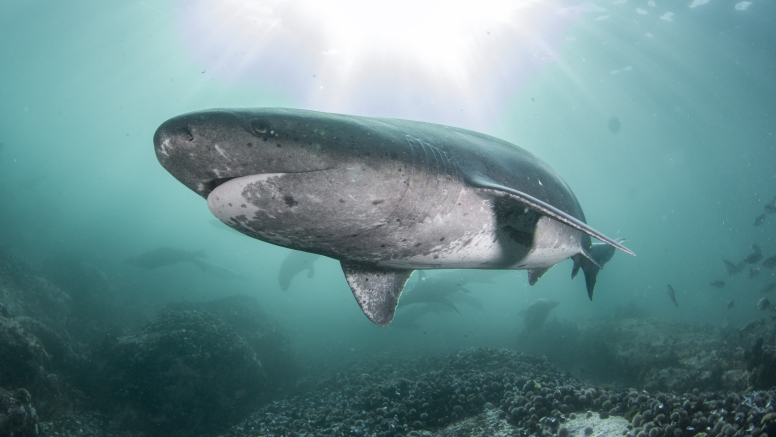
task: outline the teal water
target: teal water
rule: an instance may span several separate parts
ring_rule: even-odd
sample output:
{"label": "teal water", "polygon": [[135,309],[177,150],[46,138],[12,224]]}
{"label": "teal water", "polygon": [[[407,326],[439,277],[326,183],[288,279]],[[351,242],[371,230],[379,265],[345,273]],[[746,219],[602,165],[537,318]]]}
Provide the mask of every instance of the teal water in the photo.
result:
{"label": "teal water", "polygon": [[[147,317],[146,310],[182,300],[205,300],[241,293],[253,296],[289,331],[299,357],[340,357],[384,351],[440,351],[475,346],[514,346],[516,333],[524,328],[518,312],[541,296],[561,302],[550,317],[570,321],[610,316],[617,308],[636,304],[658,318],[699,323],[741,325],[764,314],[755,308],[762,287],[776,280],[767,268],[751,281],[744,273],[729,278],[721,259],[741,260],[757,242],[766,257],[776,255],[776,214],[757,227],[752,223],[775,194],[776,4],[761,0],[747,4],[712,0],[705,4],[629,1],[529,3],[522,8],[460,19],[451,8],[391,10],[366,15],[358,6],[337,2],[333,14],[300,2],[188,2],[96,1],[60,2],[0,1],[0,237],[1,249],[37,263],[62,252],[97,267],[115,288],[119,303],[135,318]],[[459,312],[426,315],[420,332],[376,327],[363,317],[335,260],[317,259],[315,276],[298,275],[284,293],[276,277],[288,250],[253,240],[214,224],[204,201],[164,172],[154,156],[151,137],[160,123],[173,116],[202,108],[278,106],[438,122],[465,127],[503,138],[533,152],[557,170],[576,193],[591,225],[612,237],[626,238],[637,258],[618,253],[599,277],[594,302],[588,301],[581,278],[570,282],[571,261],[562,262],[531,288],[523,271],[495,277],[493,284],[469,286],[484,308],[461,305]],[[123,261],[158,246],[205,251],[209,262],[246,277],[246,281],[205,274],[189,263],[146,272]],[[666,283],[677,289],[678,309],[666,297]],[[726,288],[711,288],[709,281],[726,280]],[[389,24],[368,24],[378,17]],[[734,298],[735,310],[725,307]]]}

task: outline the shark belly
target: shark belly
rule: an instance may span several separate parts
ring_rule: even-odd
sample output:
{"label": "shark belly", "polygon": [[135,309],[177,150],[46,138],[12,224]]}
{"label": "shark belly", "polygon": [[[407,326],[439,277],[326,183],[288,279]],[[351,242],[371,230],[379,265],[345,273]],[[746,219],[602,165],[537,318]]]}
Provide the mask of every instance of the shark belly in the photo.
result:
{"label": "shark belly", "polygon": [[[472,190],[450,188],[455,194],[455,201],[442,208],[437,207],[440,197],[450,197],[450,192],[403,194],[389,200],[385,193],[368,195],[369,189],[363,186],[354,189],[350,195],[326,198],[326,180],[349,172],[333,171],[301,174],[265,174],[236,178],[215,189],[208,198],[208,204],[213,214],[226,224],[242,233],[272,244],[324,255],[341,260],[348,260],[399,269],[527,269],[551,266],[578,253],[581,233],[547,217],[539,217],[534,226],[524,227],[521,237],[515,237],[517,231],[508,225],[496,214],[491,201],[483,198]],[[300,194],[293,187],[303,180],[306,188],[305,194]],[[376,184],[383,187],[391,184],[385,180]],[[318,192],[309,187],[323,187]]]}
{"label": "shark belly", "polygon": [[[548,268],[564,260],[580,253],[581,247],[582,233],[576,230],[545,216],[539,218],[534,228],[527,230],[526,234],[531,234],[530,240],[511,238],[510,232],[501,227],[495,214],[490,213],[490,207],[475,208],[463,214],[459,211],[454,211],[444,219],[437,218],[438,222],[430,226],[450,229],[453,223],[467,223],[457,238],[436,242],[424,237],[428,232],[416,232],[413,241],[428,241],[429,250],[401,258],[387,260],[377,263],[381,266],[406,269],[506,269],[525,270],[539,268]],[[478,225],[469,227],[467,218]]]}

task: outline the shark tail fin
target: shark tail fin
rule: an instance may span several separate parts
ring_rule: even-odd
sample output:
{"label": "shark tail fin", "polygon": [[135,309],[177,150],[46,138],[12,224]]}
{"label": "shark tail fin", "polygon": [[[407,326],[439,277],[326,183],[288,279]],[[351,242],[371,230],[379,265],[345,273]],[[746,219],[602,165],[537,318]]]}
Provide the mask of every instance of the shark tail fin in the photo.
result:
{"label": "shark tail fin", "polygon": [[603,267],[613,256],[615,252],[615,248],[607,244],[593,244],[590,250],[582,253],[574,257],[574,268],[572,272],[572,279],[575,275],[580,267],[584,273],[587,292],[590,299],[592,301],[594,289],[597,281],[597,276],[599,272]]}

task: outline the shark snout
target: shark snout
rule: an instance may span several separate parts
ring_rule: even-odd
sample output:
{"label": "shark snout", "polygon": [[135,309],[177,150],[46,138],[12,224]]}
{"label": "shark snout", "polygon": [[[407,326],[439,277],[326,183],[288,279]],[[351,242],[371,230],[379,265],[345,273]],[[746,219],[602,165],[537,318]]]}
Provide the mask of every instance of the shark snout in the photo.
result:
{"label": "shark snout", "polygon": [[192,143],[195,139],[192,128],[186,121],[175,118],[165,122],[157,128],[153,138],[155,148],[158,155],[169,155],[169,149],[181,145]]}

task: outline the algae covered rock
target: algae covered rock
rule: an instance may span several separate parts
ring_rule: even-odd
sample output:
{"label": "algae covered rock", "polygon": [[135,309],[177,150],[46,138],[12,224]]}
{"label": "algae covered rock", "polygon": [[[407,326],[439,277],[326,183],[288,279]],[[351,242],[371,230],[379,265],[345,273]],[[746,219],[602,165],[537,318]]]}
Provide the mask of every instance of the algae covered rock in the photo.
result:
{"label": "algae covered rock", "polygon": [[[256,352],[262,336],[258,324],[270,322],[250,322],[239,315],[240,311],[228,303],[217,301],[205,304],[173,305],[133,335],[106,340],[94,355],[99,364],[99,370],[95,381],[100,381],[98,390],[116,418],[133,422],[125,425],[137,427],[151,433],[190,435],[191,430],[212,431],[239,420],[265,398],[270,384],[267,371]],[[244,326],[236,328],[241,319],[243,324],[253,324],[251,330]],[[129,408],[134,414],[125,414]],[[201,309],[205,306],[213,311]]]}
{"label": "algae covered rock", "polygon": [[19,389],[13,392],[0,387],[0,436],[27,437],[35,436],[39,435],[38,422],[39,420],[35,409],[31,403],[31,395],[24,389]]}
{"label": "algae covered rock", "polygon": [[12,319],[0,316],[0,387],[31,388],[39,386],[46,373],[43,367],[51,361],[43,346],[35,336],[25,331],[19,323]]}
{"label": "algae covered rock", "polygon": [[273,320],[267,316],[255,298],[243,295],[236,295],[207,302],[190,302],[171,305],[169,309],[202,311],[216,316],[237,332],[256,354],[268,378],[266,389],[273,392],[279,392],[286,388],[295,381],[298,375],[298,370],[290,343],[290,338],[285,330]]}
{"label": "algae covered rock", "polygon": [[71,299],[68,294],[47,280],[35,274],[34,270],[27,261],[17,256],[0,251],[0,304],[2,308],[0,314],[9,317],[27,316],[58,330],[64,330],[68,323],[71,313]]}

